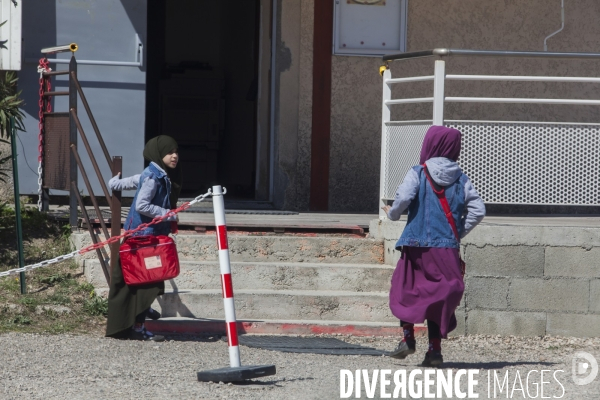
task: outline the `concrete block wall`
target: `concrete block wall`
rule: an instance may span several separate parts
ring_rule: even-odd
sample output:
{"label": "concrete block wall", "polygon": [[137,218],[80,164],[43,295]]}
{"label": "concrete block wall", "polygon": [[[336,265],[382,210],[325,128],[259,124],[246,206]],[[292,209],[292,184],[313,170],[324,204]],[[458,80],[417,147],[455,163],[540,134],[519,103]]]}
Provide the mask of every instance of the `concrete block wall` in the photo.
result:
{"label": "concrete block wall", "polygon": [[[462,241],[461,251],[467,267],[465,296],[456,314],[460,324],[454,334],[494,334],[527,336],[556,335],[582,337],[600,337],[600,228],[557,226],[536,226],[483,223]],[[371,235],[384,240],[385,263],[395,265],[400,253],[393,248],[405,225],[404,221],[394,222],[387,220],[373,220],[370,226]]]}

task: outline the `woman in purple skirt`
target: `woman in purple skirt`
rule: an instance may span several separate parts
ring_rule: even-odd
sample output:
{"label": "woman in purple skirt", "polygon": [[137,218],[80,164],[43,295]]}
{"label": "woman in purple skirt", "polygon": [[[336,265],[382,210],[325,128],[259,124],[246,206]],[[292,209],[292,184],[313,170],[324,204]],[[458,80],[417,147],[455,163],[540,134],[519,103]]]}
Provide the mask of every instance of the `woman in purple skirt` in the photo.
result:
{"label": "woman in purple skirt", "polygon": [[[464,292],[464,284],[459,257],[460,239],[467,235],[486,216],[484,203],[466,175],[461,170],[457,163],[461,148],[461,134],[458,130],[441,126],[433,126],[426,132],[420,156],[420,164],[410,170],[397,190],[393,205],[382,207],[390,220],[399,220],[402,212],[408,208],[408,218],[406,226],[395,247],[402,255],[393,274],[390,292],[390,310],[399,319],[404,331],[404,338],[390,356],[401,359],[415,352],[414,324],[427,320],[429,339],[429,347],[422,365],[426,367],[434,367],[442,365],[441,342],[457,325],[455,313]],[[444,201],[452,214],[444,212]]]}

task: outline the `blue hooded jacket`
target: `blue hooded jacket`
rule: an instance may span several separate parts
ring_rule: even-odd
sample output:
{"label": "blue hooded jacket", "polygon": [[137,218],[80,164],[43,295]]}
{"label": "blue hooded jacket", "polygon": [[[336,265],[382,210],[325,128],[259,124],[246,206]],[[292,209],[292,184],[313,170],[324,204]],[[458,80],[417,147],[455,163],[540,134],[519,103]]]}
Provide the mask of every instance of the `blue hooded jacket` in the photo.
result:
{"label": "blue hooded jacket", "polygon": [[[139,211],[150,213],[156,215],[164,215],[171,207],[169,198],[171,187],[171,183],[166,173],[154,163],[150,163],[140,176],[133,202],[124,225],[125,230],[136,229],[140,224],[151,222],[153,218],[143,214]],[[134,234],[135,235],[168,235],[171,231],[170,221],[166,220],[157,224],[148,226],[148,227]],[[156,190],[154,195],[149,202],[145,201],[137,201],[140,196],[140,200],[145,199],[145,193],[139,194],[150,186]],[[147,178],[153,182],[146,182]]]}
{"label": "blue hooded jacket", "polygon": [[[390,220],[398,220],[402,212],[408,207],[408,218],[406,226],[395,247],[399,250],[402,246],[421,247],[459,248],[461,242],[455,236],[442,208],[439,200],[427,179],[422,166],[415,166],[407,174],[404,180],[397,190],[395,200],[387,215]],[[436,183],[445,188],[445,192],[460,238],[465,236],[485,217],[485,205],[467,176],[463,173],[456,162],[443,157],[436,157],[425,161],[432,178]]]}

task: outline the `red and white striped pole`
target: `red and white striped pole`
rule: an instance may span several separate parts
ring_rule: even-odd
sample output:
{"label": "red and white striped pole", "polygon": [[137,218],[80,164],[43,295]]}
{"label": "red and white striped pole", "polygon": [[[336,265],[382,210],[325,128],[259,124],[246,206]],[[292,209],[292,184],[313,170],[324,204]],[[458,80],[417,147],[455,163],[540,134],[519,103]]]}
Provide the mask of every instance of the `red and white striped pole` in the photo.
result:
{"label": "red and white striped pole", "polygon": [[221,277],[222,291],[226,320],[229,349],[230,367],[240,367],[241,365],[237,330],[235,310],[231,272],[227,236],[225,214],[223,194],[221,186],[213,186],[213,190],[212,197],[215,219],[219,256]]}
{"label": "red and white striped pole", "polygon": [[224,203],[223,195],[227,192],[220,186],[212,186],[213,204],[217,237],[221,275],[222,293],[225,311],[229,349],[230,367],[198,372],[197,375],[199,381],[204,382],[236,382],[273,375],[277,374],[275,365],[269,365],[241,366],[235,311],[229,254],[226,227]]}

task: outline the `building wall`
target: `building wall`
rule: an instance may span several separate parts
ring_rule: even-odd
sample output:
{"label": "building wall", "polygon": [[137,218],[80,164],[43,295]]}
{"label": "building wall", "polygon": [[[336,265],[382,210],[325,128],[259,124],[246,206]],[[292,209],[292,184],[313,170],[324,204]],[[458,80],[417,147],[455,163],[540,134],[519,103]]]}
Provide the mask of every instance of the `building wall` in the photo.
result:
{"label": "building wall", "polygon": [[275,100],[275,137],[274,200],[276,207],[292,210],[307,210],[309,197],[311,113],[312,99],[312,52],[313,2],[297,0],[277,0],[277,49],[276,62],[277,66],[275,82],[276,87]]}
{"label": "building wall", "polygon": [[[600,239],[600,229],[591,227],[563,226],[559,223],[542,226],[530,225],[495,224],[491,222],[479,226],[461,241],[462,253],[466,264],[465,293],[456,313],[458,325],[454,335],[471,334],[533,336],[553,335],[583,337],[600,337]],[[404,228],[406,222],[404,217],[402,221],[373,220],[370,225],[370,236],[384,240],[385,264],[396,265],[401,253],[395,249],[395,244]]]}
{"label": "building wall", "polygon": [[[332,101],[329,211],[357,212],[378,210],[381,117],[381,79],[377,71],[382,59],[376,57],[334,56],[332,60]],[[450,0],[443,2],[432,0],[408,0],[407,51],[413,51],[443,47],[470,49],[543,51],[544,38],[561,27],[560,0],[533,0],[526,2],[514,0],[483,2],[476,0]],[[281,16],[280,61],[291,61],[279,65],[280,83],[288,82],[279,88],[279,146],[279,187],[286,188],[282,203],[288,208],[307,209],[310,169],[310,138],[312,67],[313,0],[279,0],[283,8]],[[491,105],[451,103],[446,105],[446,119],[537,120],[568,122],[598,122],[598,108],[588,106]],[[450,58],[447,63],[447,73],[500,74],[538,74],[576,76],[597,76],[598,61],[567,61],[494,58]],[[600,3],[590,0],[567,0],[565,6],[565,29],[547,41],[549,51],[597,52],[600,41]],[[448,96],[462,96],[598,98],[595,85],[554,83],[462,83],[454,81],[446,84]],[[394,77],[433,74],[433,58],[392,62],[390,66]],[[412,106],[394,106],[392,116],[394,120],[431,119],[431,105],[420,104]],[[432,82],[396,87],[393,94],[397,97],[432,96]],[[283,93],[283,89],[298,91],[294,93]]]}

